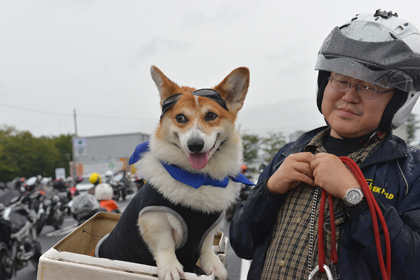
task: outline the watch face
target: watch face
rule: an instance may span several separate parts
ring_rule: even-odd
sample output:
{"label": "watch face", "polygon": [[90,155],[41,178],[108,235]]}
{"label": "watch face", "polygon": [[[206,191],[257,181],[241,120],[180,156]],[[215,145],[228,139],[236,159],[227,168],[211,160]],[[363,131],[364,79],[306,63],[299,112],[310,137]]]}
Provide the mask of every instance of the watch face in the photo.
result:
{"label": "watch face", "polygon": [[361,201],[362,197],[361,193],[357,190],[350,190],[347,195],[346,197],[348,202],[353,204],[357,203]]}

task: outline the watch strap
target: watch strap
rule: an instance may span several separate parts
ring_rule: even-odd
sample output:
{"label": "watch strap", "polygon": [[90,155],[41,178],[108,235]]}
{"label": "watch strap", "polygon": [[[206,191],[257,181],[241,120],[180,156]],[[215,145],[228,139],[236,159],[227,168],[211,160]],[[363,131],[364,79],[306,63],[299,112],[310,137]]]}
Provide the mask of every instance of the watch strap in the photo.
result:
{"label": "watch strap", "polygon": [[362,201],[360,204],[350,207],[344,206],[344,212],[345,210],[347,217],[350,219],[348,220],[353,220],[358,217],[364,212],[370,209],[367,201],[364,197]]}

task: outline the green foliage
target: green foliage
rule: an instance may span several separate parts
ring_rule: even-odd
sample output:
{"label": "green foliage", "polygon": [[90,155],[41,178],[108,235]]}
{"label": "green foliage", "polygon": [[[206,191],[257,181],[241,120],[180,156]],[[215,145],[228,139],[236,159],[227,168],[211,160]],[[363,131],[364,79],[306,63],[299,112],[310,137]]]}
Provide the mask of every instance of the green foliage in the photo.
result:
{"label": "green foliage", "polygon": [[73,135],[72,134],[69,134],[65,135],[59,135],[59,136],[52,139],[56,148],[58,152],[58,154],[55,159],[55,168],[65,168],[66,174],[69,175],[70,171],[69,162],[72,161],[72,139]]}
{"label": "green foliage", "polygon": [[420,128],[417,124],[420,122],[417,120],[416,119],[417,115],[412,113],[411,113],[405,123],[407,127],[408,141],[409,142],[413,141],[415,140],[415,136],[416,130]]}
{"label": "green foliage", "polygon": [[262,149],[265,155],[264,160],[267,162],[271,162],[271,161],[275,155],[279,150],[282,147],[286,144],[285,138],[281,132],[277,132],[279,133],[269,133],[269,136],[262,139],[261,142]]}
{"label": "green foliage", "polygon": [[16,177],[30,177],[40,175],[44,177],[55,177],[55,168],[66,168],[66,174],[69,174],[69,162],[72,158],[71,134],[65,135],[61,135],[57,137],[48,137],[42,136],[38,138],[33,136],[29,131],[19,131],[12,127],[6,127],[0,130],[0,181],[5,182],[10,181]]}
{"label": "green foliage", "polygon": [[240,137],[242,138],[243,150],[243,158],[244,162],[248,165],[252,163],[258,156],[258,145],[261,139],[260,139],[258,135],[254,134],[244,134]]}

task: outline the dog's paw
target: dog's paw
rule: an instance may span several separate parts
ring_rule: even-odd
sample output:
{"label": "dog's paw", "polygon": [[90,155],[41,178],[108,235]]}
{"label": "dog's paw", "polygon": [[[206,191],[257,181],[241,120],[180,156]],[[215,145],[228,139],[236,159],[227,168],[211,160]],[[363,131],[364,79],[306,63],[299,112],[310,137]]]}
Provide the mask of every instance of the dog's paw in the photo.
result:
{"label": "dog's paw", "polygon": [[213,272],[214,275],[220,280],[226,280],[227,278],[227,272],[224,266],[217,255],[216,255],[212,252],[207,253],[209,254],[201,255],[200,259],[201,267],[206,274],[209,275]]}
{"label": "dog's paw", "polygon": [[157,266],[159,280],[179,280],[182,278],[180,277],[185,278],[183,267],[177,260],[175,263],[164,263],[162,264]]}

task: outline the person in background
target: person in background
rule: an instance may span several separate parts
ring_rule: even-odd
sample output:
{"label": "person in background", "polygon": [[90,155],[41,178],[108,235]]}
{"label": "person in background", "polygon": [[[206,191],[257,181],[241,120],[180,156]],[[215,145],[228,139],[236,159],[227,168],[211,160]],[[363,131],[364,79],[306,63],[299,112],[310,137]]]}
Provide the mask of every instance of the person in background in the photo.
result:
{"label": "person in background", "polygon": [[114,175],[112,171],[110,170],[109,170],[105,172],[105,183],[111,183],[113,179]]}
{"label": "person in background", "polygon": [[94,195],[95,193],[95,189],[98,184],[102,183],[102,178],[100,174],[96,173],[92,173],[90,177],[89,178],[90,184],[91,182],[94,186],[88,190],[88,193]]}
{"label": "person in background", "polygon": [[[347,156],[359,166],[385,219],[391,243],[391,255],[386,256],[383,248],[383,259],[391,258],[391,279],[419,279],[420,268],[420,150],[407,145],[403,140],[393,135],[392,131],[400,126],[409,116],[420,94],[420,35],[418,30],[409,22],[398,17],[396,13],[378,10],[372,14],[358,14],[347,23],[334,29],[325,40],[319,52],[316,67],[318,71],[317,88],[317,105],[327,124],[304,134],[297,140],[285,145],[262,172],[257,185],[243,205],[237,210],[230,224],[230,240],[233,249],[240,258],[253,259],[247,279],[307,279],[311,275],[316,279],[327,279],[327,271],[336,279],[383,279],[376,247],[371,213],[366,199],[355,176],[338,157]],[[322,189],[333,197],[338,261],[334,261],[331,252],[332,241],[331,221],[326,218],[320,228],[324,230],[324,244],[318,247],[318,221]],[[325,255],[326,273],[316,272],[320,257]],[[384,249],[384,231],[379,227],[382,244]],[[327,201],[325,216],[329,218]]]}
{"label": "person in background", "polygon": [[104,208],[105,209],[109,212],[118,213],[120,213],[119,208],[117,203],[113,198],[113,188],[107,183],[101,183],[96,186],[95,193],[95,197],[98,201],[100,203],[100,207]]}

